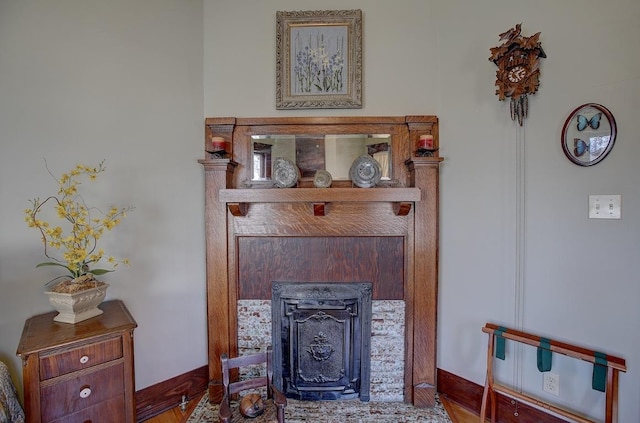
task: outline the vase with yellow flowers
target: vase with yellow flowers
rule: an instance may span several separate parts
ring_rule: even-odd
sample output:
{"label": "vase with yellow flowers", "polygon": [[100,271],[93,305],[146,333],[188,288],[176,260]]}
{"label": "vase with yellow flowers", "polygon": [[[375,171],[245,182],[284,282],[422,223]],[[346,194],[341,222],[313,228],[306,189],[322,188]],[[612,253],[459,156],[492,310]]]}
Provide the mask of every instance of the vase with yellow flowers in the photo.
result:
{"label": "vase with yellow flowers", "polygon": [[[59,313],[53,320],[68,323],[77,323],[103,313],[97,306],[104,300],[108,284],[95,278],[114,271],[118,264],[128,264],[128,258],[118,259],[106,255],[104,250],[98,247],[98,243],[104,234],[120,224],[122,219],[132,207],[119,208],[111,206],[106,213],[95,207],[88,206],[79,191],[82,181],[94,181],[100,173],[105,171],[104,160],[94,167],[78,164],[71,170],[58,178],[52,174],[58,185],[57,194],[48,197],[42,201],[38,198],[31,200],[31,207],[25,210],[25,220],[28,226],[35,228],[40,232],[44,248],[44,255],[50,260],[39,264],[35,267],[53,266],[67,270],[65,274],[54,279],[46,284],[50,303]],[[111,269],[97,268],[103,260],[110,264]],[[54,218],[58,220],[45,220]]]}

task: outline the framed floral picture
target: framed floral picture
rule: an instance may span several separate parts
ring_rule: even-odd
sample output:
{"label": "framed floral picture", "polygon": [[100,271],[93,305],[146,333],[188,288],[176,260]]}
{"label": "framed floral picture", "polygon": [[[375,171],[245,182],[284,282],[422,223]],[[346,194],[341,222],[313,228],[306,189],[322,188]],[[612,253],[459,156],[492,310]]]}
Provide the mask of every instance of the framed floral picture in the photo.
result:
{"label": "framed floral picture", "polygon": [[335,11],[309,11],[277,12],[276,51],[276,109],[362,108],[362,10],[337,10]]}

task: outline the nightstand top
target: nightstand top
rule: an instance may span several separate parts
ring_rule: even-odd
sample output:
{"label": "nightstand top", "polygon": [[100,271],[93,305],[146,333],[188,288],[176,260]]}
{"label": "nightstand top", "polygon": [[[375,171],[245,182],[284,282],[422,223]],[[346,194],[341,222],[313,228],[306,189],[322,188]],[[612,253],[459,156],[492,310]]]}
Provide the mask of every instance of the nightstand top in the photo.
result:
{"label": "nightstand top", "polygon": [[104,335],[115,332],[136,329],[137,324],[121,300],[104,301],[99,307],[105,313],[76,324],[60,323],[53,320],[57,313],[56,311],[34,316],[26,321],[17,351],[18,356],[27,355],[47,348],[58,347],[71,343]]}

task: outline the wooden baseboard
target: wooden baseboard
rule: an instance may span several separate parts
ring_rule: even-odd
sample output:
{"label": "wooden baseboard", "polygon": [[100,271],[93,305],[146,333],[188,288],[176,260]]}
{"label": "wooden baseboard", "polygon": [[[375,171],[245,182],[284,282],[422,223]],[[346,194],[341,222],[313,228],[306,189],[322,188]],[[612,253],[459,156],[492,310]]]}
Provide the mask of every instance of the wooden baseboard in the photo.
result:
{"label": "wooden baseboard", "polygon": [[136,392],[135,396],[136,402],[136,421],[141,422],[149,419],[179,405],[182,400],[182,396],[186,395],[189,400],[199,397],[200,394],[206,390],[208,383],[208,368],[206,365],[199,368],[167,380],[148,387]]}
{"label": "wooden baseboard", "polygon": [[[441,396],[479,415],[481,407],[484,386],[481,386],[441,369],[437,369],[437,390]],[[566,423],[566,421],[551,415],[527,404],[510,398],[498,393],[497,396],[497,417],[496,421],[499,423],[537,423],[542,421],[546,423]]]}

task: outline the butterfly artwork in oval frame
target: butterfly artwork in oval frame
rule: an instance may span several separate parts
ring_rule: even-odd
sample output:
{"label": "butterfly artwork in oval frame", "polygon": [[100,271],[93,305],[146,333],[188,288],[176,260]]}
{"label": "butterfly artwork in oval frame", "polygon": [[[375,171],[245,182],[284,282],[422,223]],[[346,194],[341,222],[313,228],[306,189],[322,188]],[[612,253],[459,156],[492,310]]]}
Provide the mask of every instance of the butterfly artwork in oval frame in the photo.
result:
{"label": "butterfly artwork in oval frame", "polygon": [[600,104],[592,103],[586,103],[573,110],[565,122],[562,132],[561,143],[564,154],[573,163],[580,166],[592,166],[603,160],[609,153],[613,147],[615,141],[617,130],[615,119],[609,110]]}

